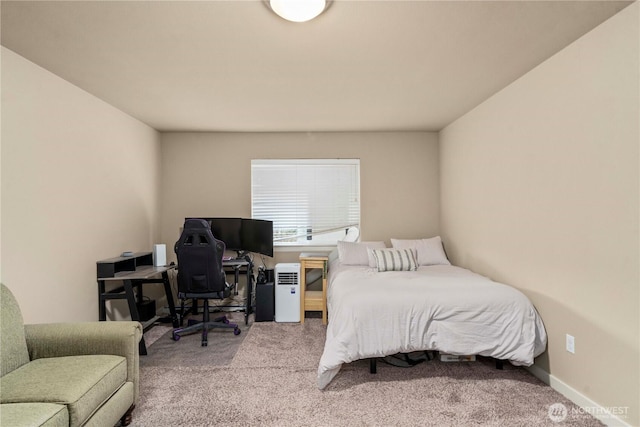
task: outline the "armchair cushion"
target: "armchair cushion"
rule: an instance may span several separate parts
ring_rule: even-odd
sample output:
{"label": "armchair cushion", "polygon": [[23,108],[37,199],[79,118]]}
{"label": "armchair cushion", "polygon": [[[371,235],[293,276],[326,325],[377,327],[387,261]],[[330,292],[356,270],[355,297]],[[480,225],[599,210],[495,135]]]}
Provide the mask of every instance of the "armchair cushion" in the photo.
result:
{"label": "armchair cushion", "polygon": [[95,322],[73,323],[39,324],[25,325],[26,338],[29,356],[31,360],[45,358],[95,354],[102,355],[115,355],[125,357],[127,361],[127,380],[134,383],[134,402],[138,402],[139,358],[138,344],[142,336],[142,326],[139,322],[127,321],[119,321],[117,322]]}
{"label": "armchair cushion", "polygon": [[66,406],[52,403],[14,403],[10,404],[2,404],[0,411],[0,425],[4,426],[21,427],[31,427],[35,426],[50,427],[64,427],[69,426],[69,418]]}
{"label": "armchair cushion", "polygon": [[72,356],[37,359],[0,378],[0,402],[5,403],[21,403],[34,402],[57,403],[67,405],[71,427],[81,425],[126,382],[127,374],[127,365],[125,357],[110,355]]}

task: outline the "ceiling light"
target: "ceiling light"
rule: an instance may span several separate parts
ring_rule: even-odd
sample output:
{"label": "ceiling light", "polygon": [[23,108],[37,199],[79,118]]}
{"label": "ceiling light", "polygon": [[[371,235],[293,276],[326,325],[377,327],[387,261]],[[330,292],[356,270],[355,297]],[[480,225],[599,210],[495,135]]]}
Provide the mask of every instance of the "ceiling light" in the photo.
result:
{"label": "ceiling light", "polygon": [[294,22],[306,22],[318,16],[328,8],[332,1],[330,0],[266,0],[266,2],[275,13],[284,19]]}

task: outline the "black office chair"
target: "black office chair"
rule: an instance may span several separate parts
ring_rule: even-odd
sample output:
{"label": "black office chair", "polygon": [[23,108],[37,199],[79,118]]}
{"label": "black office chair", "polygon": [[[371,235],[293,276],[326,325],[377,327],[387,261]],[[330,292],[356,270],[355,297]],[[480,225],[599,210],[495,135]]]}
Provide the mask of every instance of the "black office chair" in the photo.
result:
{"label": "black office chair", "polygon": [[173,340],[178,341],[180,336],[202,330],[202,346],[207,346],[207,340],[208,330],[212,328],[224,328],[233,329],[234,335],[239,335],[241,331],[237,324],[230,323],[225,315],[210,321],[209,306],[209,299],[226,299],[231,293],[233,287],[226,282],[226,276],[222,266],[222,259],[225,248],[224,242],[215,239],[206,220],[199,219],[190,219],[185,221],[182,233],[174,248],[178,258],[178,296],[183,302],[182,316],[184,313],[184,300],[191,299],[195,305],[199,299],[204,301],[202,322],[190,319],[186,327],[173,329]]}

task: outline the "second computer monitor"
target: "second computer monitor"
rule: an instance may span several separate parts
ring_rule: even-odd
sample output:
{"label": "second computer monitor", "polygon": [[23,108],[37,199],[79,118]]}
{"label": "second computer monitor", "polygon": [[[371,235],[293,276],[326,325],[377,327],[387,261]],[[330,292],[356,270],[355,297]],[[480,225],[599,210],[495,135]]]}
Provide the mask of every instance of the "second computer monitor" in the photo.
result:
{"label": "second computer monitor", "polygon": [[244,251],[259,253],[273,258],[273,222],[268,220],[248,219],[242,219],[241,238],[243,249]]}

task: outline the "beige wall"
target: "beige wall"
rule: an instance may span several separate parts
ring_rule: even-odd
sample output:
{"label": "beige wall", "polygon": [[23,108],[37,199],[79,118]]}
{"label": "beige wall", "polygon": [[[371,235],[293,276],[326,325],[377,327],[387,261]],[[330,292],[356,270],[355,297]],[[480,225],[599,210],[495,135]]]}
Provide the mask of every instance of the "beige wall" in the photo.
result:
{"label": "beige wall", "polygon": [[126,250],[150,250],[157,231],[157,188],[160,178],[159,136],[156,131],[3,47],[2,52],[2,146],[1,183],[2,205],[1,279],[15,294],[21,306],[26,323],[98,320],[96,273],[96,261],[115,256]]}
{"label": "beige wall", "polygon": [[[185,216],[251,216],[250,161],[257,158],[361,158],[361,236],[363,240],[387,240],[391,237],[415,237],[436,235],[439,228],[439,182],[437,134],[426,132],[405,132],[371,133],[166,133],[162,134],[161,239],[171,247],[177,239]],[[278,253],[270,263],[297,260],[297,254]]]}
{"label": "beige wall", "polygon": [[[453,262],[520,288],[533,300],[545,323],[549,335],[548,352],[537,360],[537,366],[579,393],[605,407],[630,407],[623,420],[632,425],[640,425],[639,277],[639,52],[638,7],[636,3],[589,33],[442,131],[441,135],[441,230]],[[575,355],[565,351],[565,333],[575,336]]]}

